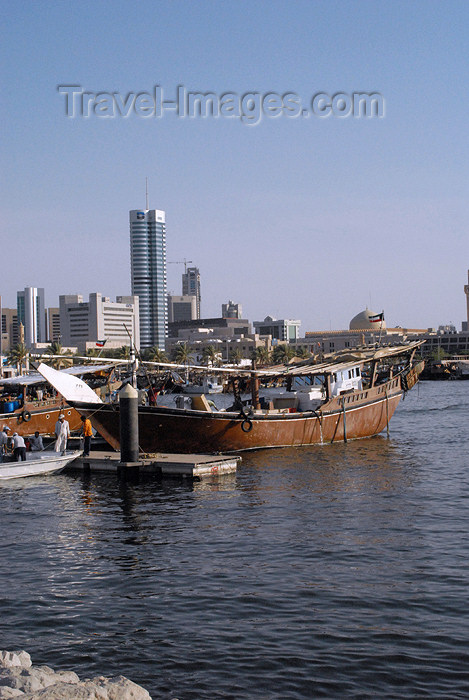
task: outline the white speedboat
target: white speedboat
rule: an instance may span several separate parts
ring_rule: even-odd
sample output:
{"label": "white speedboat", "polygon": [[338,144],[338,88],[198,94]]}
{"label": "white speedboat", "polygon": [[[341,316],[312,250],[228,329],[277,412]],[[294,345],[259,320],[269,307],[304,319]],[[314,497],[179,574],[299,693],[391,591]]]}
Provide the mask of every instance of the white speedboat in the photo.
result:
{"label": "white speedboat", "polygon": [[71,462],[82,454],[81,450],[67,451],[63,454],[45,451],[39,452],[28,452],[26,456],[26,461],[13,462],[5,461],[0,463],[0,481],[24,477],[54,474],[60,472]]}

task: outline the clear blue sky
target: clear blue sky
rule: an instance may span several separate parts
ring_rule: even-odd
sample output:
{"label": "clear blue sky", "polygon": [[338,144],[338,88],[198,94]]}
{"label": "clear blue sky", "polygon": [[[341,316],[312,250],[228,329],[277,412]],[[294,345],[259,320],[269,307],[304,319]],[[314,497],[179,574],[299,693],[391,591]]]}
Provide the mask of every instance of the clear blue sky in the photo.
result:
{"label": "clear blue sky", "polygon": [[[469,108],[467,39],[469,2],[281,1],[117,2],[21,2],[4,4],[1,89],[2,157],[1,208],[3,254],[0,288],[4,306],[16,306],[16,291],[29,285],[45,287],[47,306],[57,306],[59,294],[99,291],[112,297],[130,292],[128,211],[145,205],[145,177],[149,177],[150,207],[167,211],[167,260],[193,260],[201,270],[203,316],[221,315],[221,304],[231,299],[242,303],[245,315],[253,321],[269,315],[302,319],[301,331],[344,327],[365,306],[385,313],[388,324],[422,328],[452,321],[459,327],[466,314],[463,289],[468,269]],[[222,93],[297,93],[306,107],[315,93],[380,92],[385,101],[385,118],[265,117],[254,127],[234,118],[186,119],[167,112],[164,117],[68,118],[57,86],[72,84],[94,93],[151,92],[155,84],[163,87],[165,99],[174,100],[178,84],[190,91]],[[179,295],[183,265],[168,265],[168,289]]]}

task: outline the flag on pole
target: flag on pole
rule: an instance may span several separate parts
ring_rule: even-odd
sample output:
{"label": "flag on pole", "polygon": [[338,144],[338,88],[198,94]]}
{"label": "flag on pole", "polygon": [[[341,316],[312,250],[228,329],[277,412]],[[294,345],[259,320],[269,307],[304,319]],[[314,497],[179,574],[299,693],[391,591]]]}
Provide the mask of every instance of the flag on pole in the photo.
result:
{"label": "flag on pole", "polygon": [[107,341],[107,339],[103,340],[100,340],[96,341],[96,347],[104,347],[104,346]]}
{"label": "flag on pole", "polygon": [[369,321],[374,323],[375,322],[382,322],[384,319],[384,311],[379,314],[374,314],[376,315],[369,316]]}

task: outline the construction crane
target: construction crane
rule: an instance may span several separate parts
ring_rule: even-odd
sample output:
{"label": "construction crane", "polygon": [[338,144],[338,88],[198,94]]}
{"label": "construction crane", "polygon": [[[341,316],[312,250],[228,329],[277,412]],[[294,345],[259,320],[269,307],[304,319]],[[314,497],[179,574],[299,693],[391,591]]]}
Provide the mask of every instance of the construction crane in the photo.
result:
{"label": "construction crane", "polygon": [[182,261],[168,261],[167,264],[184,264],[185,270],[185,275],[187,272],[187,266],[188,264],[192,264],[193,261],[190,261],[185,259]]}

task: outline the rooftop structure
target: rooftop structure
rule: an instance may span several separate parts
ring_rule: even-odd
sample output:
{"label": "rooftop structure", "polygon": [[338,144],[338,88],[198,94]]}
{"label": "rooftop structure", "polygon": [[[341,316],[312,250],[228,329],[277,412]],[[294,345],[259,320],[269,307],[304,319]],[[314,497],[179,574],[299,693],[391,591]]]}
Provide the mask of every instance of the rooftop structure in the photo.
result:
{"label": "rooftop structure", "polygon": [[242,318],[242,308],[241,304],[233,302],[234,301],[229,300],[227,304],[222,304],[222,318]]}
{"label": "rooftop structure", "polygon": [[244,319],[226,318],[210,318],[206,319],[198,319],[169,323],[169,338],[187,337],[192,333],[202,333],[204,337],[209,336],[215,338],[236,337],[251,335],[251,325],[248,320]]}
{"label": "rooftop structure", "polygon": [[281,343],[296,342],[299,336],[299,329],[301,325],[301,320],[282,319],[278,320],[268,315],[263,321],[254,321],[255,332],[261,335],[269,335],[272,337],[272,341],[277,341]]}
{"label": "rooftop structure", "polygon": [[376,330],[382,330],[386,329],[386,323],[384,319],[384,312],[377,313],[367,308],[358,314],[350,321],[349,328],[351,330],[367,330],[371,329]]}
{"label": "rooftop structure", "polygon": [[170,324],[176,322],[193,320],[197,318],[197,300],[195,295],[181,295],[183,296],[168,295],[168,319]]}

